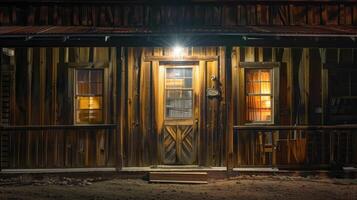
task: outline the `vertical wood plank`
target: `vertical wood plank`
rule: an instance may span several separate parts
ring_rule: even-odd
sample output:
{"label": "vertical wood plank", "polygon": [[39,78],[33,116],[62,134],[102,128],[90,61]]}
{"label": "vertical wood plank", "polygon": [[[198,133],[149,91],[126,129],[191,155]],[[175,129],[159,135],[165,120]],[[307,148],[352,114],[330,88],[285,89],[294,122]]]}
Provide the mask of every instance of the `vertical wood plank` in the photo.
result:
{"label": "vertical wood plank", "polygon": [[208,154],[207,156],[208,147],[206,146],[207,142],[206,117],[206,104],[207,104],[206,100],[205,89],[206,87],[207,65],[206,61],[201,61],[199,62],[198,75],[198,79],[200,84],[197,87],[200,89],[196,91],[201,91],[201,93],[198,98],[199,100],[199,107],[198,111],[199,115],[199,128],[198,139],[199,137],[198,146],[198,153],[199,151],[198,159],[198,163],[201,165],[206,165],[208,161],[207,158]]}
{"label": "vertical wood plank", "polygon": [[233,112],[231,112],[233,99],[232,94],[232,62],[231,58],[232,54],[232,48],[231,46],[227,46],[225,50],[225,63],[224,61],[225,67],[225,86],[224,84],[225,90],[225,96],[226,108],[225,106],[226,112],[225,116],[226,122],[226,129],[225,131],[227,136],[226,149],[226,155],[227,169],[229,170],[233,168],[233,162],[232,164],[233,158]]}
{"label": "vertical wood plank", "polygon": [[[57,68],[59,60],[59,49],[57,48],[51,48],[51,63],[47,63],[51,66],[47,66],[51,69],[51,89],[50,87],[51,93],[50,91],[51,99],[51,111],[52,115],[51,124],[57,124]],[[59,157],[58,153],[59,151],[59,146],[58,139],[59,135],[58,131],[53,131],[52,134],[53,143],[52,144],[53,147],[52,164],[53,167],[58,167]],[[48,161],[51,162],[51,161],[52,160]]]}
{"label": "vertical wood plank", "polygon": [[[46,116],[45,107],[45,99],[46,79],[46,48],[40,48],[39,63],[39,112],[39,121],[40,126],[45,124],[45,117],[49,118],[49,116]],[[42,132],[38,133],[40,137],[39,138],[39,167],[46,167],[47,159],[47,145],[48,139],[47,135],[44,131],[40,131]]]}
{"label": "vertical wood plank", "polygon": [[117,80],[117,89],[115,90],[117,94],[117,99],[116,103],[118,107],[117,109],[118,111],[117,116],[118,114],[117,122],[120,125],[119,129],[121,130],[117,130],[117,136],[116,155],[117,153],[116,160],[116,167],[120,169],[124,166],[123,157],[124,157],[123,152],[124,142],[123,138],[125,131],[125,125],[126,120],[125,116],[126,100],[126,79],[125,56],[124,48],[122,47],[118,47],[116,48],[117,70],[116,76]]}
{"label": "vertical wood plank", "polygon": [[[106,130],[100,130],[95,133],[95,145],[96,159],[95,157],[96,162],[95,165],[99,167],[100,166],[105,166],[106,162],[107,162],[108,146],[108,134],[106,134]],[[105,47],[95,47],[93,51],[93,63],[109,63],[110,66],[109,60],[109,54],[110,56],[109,48]],[[107,105],[105,112],[107,113],[109,108],[110,109],[111,109],[109,104],[108,103],[108,97],[109,95],[108,90],[110,90],[106,79],[104,94],[107,94],[105,99],[104,100],[105,105]],[[110,79],[108,72],[108,71],[105,70],[104,75],[107,79]],[[108,121],[108,117],[106,114],[104,117],[104,122],[107,123]]]}
{"label": "vertical wood plank", "polygon": [[[40,118],[40,111],[41,113],[40,106],[40,73],[40,49],[38,48],[34,48],[33,53],[33,64],[31,74],[32,74],[31,85],[31,104],[30,106],[32,107],[30,115],[31,115],[31,119],[30,123],[33,125],[38,125],[41,123]],[[32,166],[35,167],[39,167],[40,157],[39,159],[40,148],[39,150],[40,137],[39,133],[36,131],[34,131],[31,138],[30,143],[30,150],[33,163]]]}
{"label": "vertical wood plank", "polygon": [[151,115],[150,111],[151,105],[150,91],[151,87],[151,62],[143,62],[145,52],[141,56],[141,62],[140,79],[139,107],[140,105],[140,125],[139,129],[140,135],[140,143],[142,154],[142,166],[146,166],[152,163],[152,158],[149,156],[152,155],[151,150],[155,146],[150,142],[152,141],[151,134],[150,125],[151,121],[150,119]]}
{"label": "vertical wood plank", "polygon": [[152,106],[155,108],[153,109],[154,115],[154,132],[157,136],[156,140],[157,152],[156,156],[157,160],[157,163],[161,163],[163,162],[162,157],[163,157],[162,152],[162,147],[160,141],[160,139],[162,136],[163,118],[163,113],[159,111],[163,106],[162,98],[160,98],[159,94],[162,94],[162,87],[159,86],[163,83],[159,81],[159,77],[164,75],[163,74],[163,70],[160,70],[159,62],[157,61],[152,61],[152,85],[153,101]]}
{"label": "vertical wood plank", "polygon": [[[239,115],[240,111],[239,104],[240,104],[239,97],[239,70],[240,52],[240,48],[235,46],[232,50],[232,107],[231,112],[233,112],[233,117],[232,121],[233,125],[239,125]],[[232,145],[234,149],[233,148],[233,153],[235,156],[232,161],[234,164],[233,168],[234,167],[238,167],[240,163],[239,149],[238,138],[238,133],[234,131],[233,134]]]}

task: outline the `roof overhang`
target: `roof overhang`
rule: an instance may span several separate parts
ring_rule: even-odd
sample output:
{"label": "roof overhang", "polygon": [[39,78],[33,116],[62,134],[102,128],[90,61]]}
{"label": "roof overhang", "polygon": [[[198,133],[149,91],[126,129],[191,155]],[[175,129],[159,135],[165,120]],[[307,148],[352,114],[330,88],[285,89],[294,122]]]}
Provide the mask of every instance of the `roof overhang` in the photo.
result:
{"label": "roof overhang", "polygon": [[62,26],[2,26],[0,29],[0,46],[13,47],[35,47],[58,46],[170,46],[174,43],[180,42],[182,45],[189,46],[264,46],[287,47],[337,47],[342,48],[346,47],[357,48],[357,26],[252,26],[230,27],[192,27],[188,28],[166,27],[160,27],[153,29],[142,27],[133,28],[111,27]]}

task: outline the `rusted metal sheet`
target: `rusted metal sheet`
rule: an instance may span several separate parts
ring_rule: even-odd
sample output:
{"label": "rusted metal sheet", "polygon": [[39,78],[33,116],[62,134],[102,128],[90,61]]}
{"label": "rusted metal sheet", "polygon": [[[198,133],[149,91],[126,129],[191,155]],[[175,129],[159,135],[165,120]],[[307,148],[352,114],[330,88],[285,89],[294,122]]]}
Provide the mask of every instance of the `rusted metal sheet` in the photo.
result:
{"label": "rusted metal sheet", "polygon": [[340,37],[349,36],[353,37],[357,36],[357,26],[312,26],[306,25],[304,26],[244,26],[229,28],[204,27],[200,28],[185,28],[173,30],[167,29],[132,28],[87,27],[83,26],[0,26],[0,36],[49,36],[69,36],[74,35],[93,36],[100,35],[117,36],[131,34],[151,35],[152,34],[169,34],[173,33],[180,34],[201,34],[220,35],[220,34],[248,36],[335,36]]}
{"label": "rusted metal sheet", "polygon": [[70,26],[107,27],[134,27],[138,28],[147,27],[165,27],[168,29],[175,29],[178,27],[192,26],[199,27],[207,25],[222,27],[234,27],[242,25],[271,25],[278,26],[303,25],[307,24],[314,25],[352,25],[357,23],[355,16],[357,11],[354,1],[308,1],[304,0],[294,1],[246,1],[188,1],[180,2],[155,1],[154,3],[145,1],[70,1],[53,1],[50,3],[45,1],[21,3],[14,4],[13,1],[2,1],[0,5],[0,26],[15,25],[47,25]]}

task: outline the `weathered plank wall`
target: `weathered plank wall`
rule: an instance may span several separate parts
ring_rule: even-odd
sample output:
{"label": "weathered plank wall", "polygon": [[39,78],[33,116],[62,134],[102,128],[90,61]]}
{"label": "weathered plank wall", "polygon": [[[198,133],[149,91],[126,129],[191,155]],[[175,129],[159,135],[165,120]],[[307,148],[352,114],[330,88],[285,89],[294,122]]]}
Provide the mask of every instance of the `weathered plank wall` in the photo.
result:
{"label": "weathered plank wall", "polygon": [[[73,70],[69,68],[68,63],[108,63],[106,78],[104,103],[106,108],[105,124],[115,123],[116,117],[116,111],[112,108],[116,101],[113,97],[113,91],[116,87],[116,79],[113,73],[117,67],[115,48],[15,48],[14,65],[15,76],[13,83],[15,89],[14,94],[16,100],[12,103],[13,109],[11,112],[13,119],[10,125],[70,125],[74,123],[73,102]],[[88,167],[113,166],[115,162],[115,158],[116,132],[108,130],[91,130],[68,130],[24,131],[10,132],[10,156],[9,167],[14,168],[38,168],[61,167]]]}
{"label": "weathered plank wall", "polygon": [[244,1],[246,2],[200,3],[176,4],[165,3],[167,4],[123,3],[75,3],[38,3],[8,4],[4,3],[0,4],[0,25],[62,25],[85,26],[150,27],[156,27],[169,26],[178,30],[182,27],[198,27],[217,26],[228,27],[244,25],[344,25],[357,24],[357,5],[353,2],[341,2],[337,1],[325,2],[296,2],[292,1],[280,2],[277,1],[273,2]]}
{"label": "weathered plank wall", "polygon": [[[168,48],[125,48],[125,52],[127,60],[125,67],[126,75],[123,81],[127,86],[125,93],[120,94],[126,97],[124,108],[125,106],[126,111],[123,117],[128,120],[123,125],[125,166],[144,166],[162,164],[161,145],[159,139],[161,136],[163,124],[163,109],[164,107],[162,98],[159,94],[160,87],[159,79],[160,73],[159,69],[160,61],[173,61],[177,60],[173,55],[172,49]],[[224,48],[216,47],[189,47],[184,50],[184,57],[190,60],[199,61],[199,75],[195,82],[199,85],[199,93],[195,94],[199,98],[198,119],[199,123],[198,160],[198,165],[213,166],[219,166],[224,165],[225,159],[225,134],[224,132],[226,125],[221,111],[224,107],[225,96],[223,92],[221,99],[213,98],[208,98],[205,94],[206,88],[217,88],[222,91],[224,88],[221,84],[224,80],[224,75],[222,71],[224,68]],[[217,81],[211,81],[212,76],[216,77]]]}
{"label": "weathered plank wall", "polygon": [[[339,67],[356,65],[356,49],[328,49],[306,48],[270,48],[248,47],[234,47],[232,56],[233,92],[233,107],[234,124],[241,125],[245,124],[244,68],[240,67],[240,62],[280,62],[280,77],[275,77],[275,81],[279,80],[279,96],[276,111],[275,125],[322,124],[327,124],[327,106],[329,99],[326,70],[323,66],[327,65]],[[329,164],[331,152],[333,147],[328,144],[328,134],[315,135],[308,139],[314,146],[308,146],[305,136],[300,139],[293,136],[292,132],[282,131],[274,133],[273,137],[277,148],[276,152],[271,155],[272,163],[268,162],[267,157],[262,151],[262,139],[264,134],[256,131],[251,132],[247,131],[245,132],[235,133],[233,141],[234,151],[234,157],[233,161],[235,166],[252,165],[268,165],[272,164],[283,165],[293,165],[304,164],[308,162],[316,164]],[[356,141],[356,137],[349,137],[350,142]],[[340,146],[349,144],[341,142]],[[340,148],[346,149],[351,147],[345,147]]]}
{"label": "weathered plank wall", "polygon": [[[168,48],[96,48],[16,48],[14,57],[2,55],[2,66],[12,64],[14,73],[11,109],[11,125],[51,125],[73,124],[73,103],[69,88],[72,82],[67,63],[81,63],[85,62],[108,63],[107,89],[106,94],[107,102],[106,123],[120,123],[120,131],[112,132],[101,130],[65,130],[19,132],[10,133],[10,168],[88,167],[115,166],[122,162],[124,166],[145,166],[161,164],[158,139],[162,125],[162,117],[159,112],[163,105],[158,96],[158,60],[172,60],[172,51]],[[333,49],[233,47],[230,55],[226,55],[227,49],[223,47],[185,47],[186,58],[200,61],[199,88],[199,153],[198,164],[208,166],[225,166],[226,162],[228,147],[234,146],[232,159],[234,166],[253,164],[257,165],[268,164],[268,159],[262,159],[253,149],[259,145],[259,137],[255,138],[249,133],[239,139],[228,130],[233,124],[244,124],[244,119],[243,72],[239,62],[280,62],[278,110],[276,117],[276,124],[286,125],[303,124],[326,124],[326,109],[328,98],[328,89],[326,85],[326,69],[323,64],[356,65],[356,49]],[[312,139],[322,145],[297,154],[298,146],[305,145],[304,140],[289,141],[285,143],[278,139],[288,139],[293,136],[288,132],[274,133],[274,138],[281,146],[272,158],[276,164],[295,164],[304,163],[307,152],[313,150],[315,160],[322,164],[328,164],[329,148],[317,148],[325,145],[328,138],[318,137]],[[221,98],[208,98],[205,93],[207,88],[218,88],[221,92]],[[226,63],[227,56],[231,58],[231,78],[227,78]],[[228,123],[229,112],[232,112],[232,125]],[[211,80],[212,75],[216,77],[217,82]],[[230,111],[225,110],[230,103]],[[352,142],[357,138],[352,137]]]}

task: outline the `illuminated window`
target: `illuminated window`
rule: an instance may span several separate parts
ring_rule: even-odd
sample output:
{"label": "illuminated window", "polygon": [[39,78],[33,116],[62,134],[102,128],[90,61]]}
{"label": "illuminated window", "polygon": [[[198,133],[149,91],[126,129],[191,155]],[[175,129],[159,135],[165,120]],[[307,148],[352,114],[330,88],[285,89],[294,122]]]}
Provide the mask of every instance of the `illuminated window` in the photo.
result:
{"label": "illuminated window", "polygon": [[272,69],[247,69],[245,78],[246,82],[246,118],[247,122],[270,123],[272,122],[272,104],[273,100],[272,87]]}
{"label": "illuminated window", "polygon": [[193,115],[193,98],[192,75],[192,68],[166,68],[165,81],[165,118],[191,118]]}
{"label": "illuminated window", "polygon": [[76,95],[75,108],[76,123],[83,124],[103,123],[103,70],[95,69],[81,69],[76,71],[76,75],[75,94]]}

